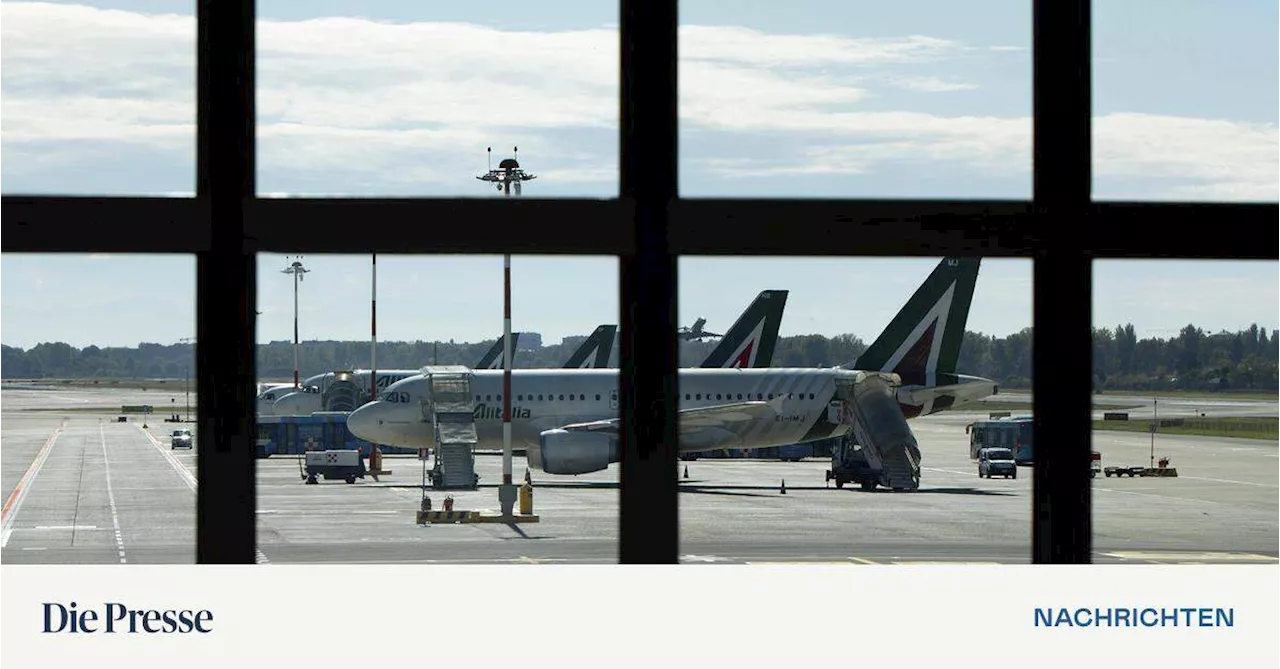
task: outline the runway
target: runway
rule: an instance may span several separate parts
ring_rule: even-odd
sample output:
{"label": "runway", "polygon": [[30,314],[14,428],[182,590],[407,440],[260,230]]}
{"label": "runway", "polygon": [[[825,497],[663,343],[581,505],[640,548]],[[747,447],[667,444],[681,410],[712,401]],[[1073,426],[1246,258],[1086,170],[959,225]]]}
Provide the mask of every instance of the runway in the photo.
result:
{"label": "runway", "polygon": [[[1163,418],[1194,417],[1200,416],[1212,418],[1241,417],[1280,417],[1280,402],[1233,397],[1229,394],[1194,396],[1156,396],[1126,391],[1094,393],[1093,402],[1109,405],[1123,405],[1127,408],[1109,409],[1099,409],[1093,412],[1094,419],[1102,419],[1105,412],[1114,411],[1127,412],[1131,420],[1150,420],[1156,415]],[[1024,392],[1002,392],[984,400],[991,403],[1002,402],[1029,404],[1033,396]],[[1030,414],[1029,410],[1018,410],[1016,414]]]}
{"label": "runway", "polygon": [[[17,421],[4,417],[4,471],[6,502],[3,529],[3,561],[7,563],[46,562],[66,564],[127,563],[175,564],[195,562],[194,454],[185,451],[167,458],[138,423],[121,424],[94,417]],[[11,443],[19,457],[10,458]],[[19,464],[29,456],[26,469]]]}
{"label": "runway", "polygon": [[[827,488],[823,474],[829,459],[815,457],[799,463],[735,459],[680,462],[680,555],[685,564],[836,564],[1030,563],[1031,468],[1021,468],[1017,480],[979,479],[969,458],[964,424],[985,414],[955,412],[910,421],[923,450],[922,490],[907,494]],[[99,396],[106,391],[67,391],[60,411],[30,411],[41,401],[6,390],[3,400],[4,563],[189,563],[194,561],[195,453],[169,450],[165,424],[115,423],[114,415],[77,411],[77,407],[162,402]],[[572,478],[534,473],[534,508],[543,522],[518,525],[415,525],[421,494],[421,463],[413,457],[388,457],[383,465],[394,473],[377,481],[302,483],[296,458],[257,460],[259,561],[272,563],[613,563],[617,561],[618,468]],[[1181,476],[1168,479],[1095,478],[1093,487],[1094,563],[1277,563],[1277,442],[1271,441],[1157,435],[1155,457],[1170,456]],[[1095,432],[1094,445],[1108,465],[1145,465],[1150,457],[1150,436],[1142,433]],[[480,490],[452,492],[457,509],[496,510],[501,457],[477,455]],[[438,510],[446,493],[429,491]],[[516,457],[515,475],[523,477],[524,460]]]}

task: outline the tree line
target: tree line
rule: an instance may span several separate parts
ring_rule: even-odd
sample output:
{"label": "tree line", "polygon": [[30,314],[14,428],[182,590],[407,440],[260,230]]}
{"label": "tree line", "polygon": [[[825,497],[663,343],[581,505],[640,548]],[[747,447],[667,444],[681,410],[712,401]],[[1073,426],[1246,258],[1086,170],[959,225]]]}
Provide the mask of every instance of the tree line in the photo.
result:
{"label": "tree line", "polygon": [[[1246,331],[1209,333],[1189,324],[1175,337],[1137,339],[1131,323],[1116,328],[1093,328],[1093,380],[1097,390],[1228,389],[1278,389],[1277,361],[1280,356],[1280,333],[1251,325]],[[4,379],[147,378],[194,379],[194,346],[189,343],[170,345],[143,342],[137,347],[76,347],[57,342],[40,344],[28,350],[3,345],[0,374]],[[1032,328],[1003,337],[965,332],[958,365],[961,372],[991,378],[1006,387],[1029,387],[1032,374]],[[475,365],[494,342],[490,340],[476,343],[442,342],[378,342],[377,363],[381,369],[415,369],[428,364]],[[778,338],[772,366],[807,367],[849,365],[868,347],[865,342],[853,334],[833,336],[805,335]],[[300,373],[303,378],[326,371],[368,367],[371,349],[367,341],[306,341],[299,346]],[[258,346],[258,378],[290,380],[294,371],[292,342],[278,341]],[[515,368],[561,367],[572,354],[581,338],[571,338],[569,342],[517,351]],[[696,367],[717,344],[712,340],[681,342],[680,365]]]}

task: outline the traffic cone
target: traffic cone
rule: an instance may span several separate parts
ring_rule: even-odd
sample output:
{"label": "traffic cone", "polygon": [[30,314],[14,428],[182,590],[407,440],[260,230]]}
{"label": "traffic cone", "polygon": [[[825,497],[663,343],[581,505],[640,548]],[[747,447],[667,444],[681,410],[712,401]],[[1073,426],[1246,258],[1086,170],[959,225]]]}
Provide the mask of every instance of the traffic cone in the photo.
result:
{"label": "traffic cone", "polygon": [[689,474],[687,464],[684,469],[684,473],[683,477],[684,479],[688,479],[689,478]]}
{"label": "traffic cone", "polygon": [[784,494],[783,495],[787,494],[786,488],[785,485],[785,479],[782,479],[781,483],[780,494]]}

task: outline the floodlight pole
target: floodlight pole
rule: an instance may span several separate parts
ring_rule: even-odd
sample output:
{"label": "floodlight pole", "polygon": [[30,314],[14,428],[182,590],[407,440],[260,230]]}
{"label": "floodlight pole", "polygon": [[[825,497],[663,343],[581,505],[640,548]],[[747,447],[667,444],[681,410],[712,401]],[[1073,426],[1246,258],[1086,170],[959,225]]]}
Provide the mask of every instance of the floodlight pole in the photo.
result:
{"label": "floodlight pole", "polygon": [[1158,429],[1158,399],[1153,397],[1153,422],[1151,427],[1150,444],[1150,462],[1149,467],[1154,469],[1154,442],[1156,430]]}
{"label": "floodlight pole", "polygon": [[372,287],[371,310],[371,361],[370,392],[369,401],[373,401],[378,397],[378,392],[376,370],[376,260],[376,253],[372,253]]}
{"label": "floodlight pole", "polygon": [[[513,455],[511,422],[511,394],[512,350],[511,313],[511,281],[510,254],[504,254],[504,332],[503,363],[503,440],[502,485],[507,487],[512,485],[512,461]],[[510,509],[504,509],[504,515],[509,515]]]}
{"label": "floodlight pole", "polygon": [[[512,516],[517,494],[516,488],[512,482],[511,392],[512,355],[510,263],[510,254],[504,254],[504,290],[503,383],[502,395],[503,411],[503,442],[502,483],[499,487],[499,500],[503,516]],[[537,177],[523,170],[514,156],[518,153],[518,147],[513,147],[513,158],[501,160],[498,169],[492,169],[491,147],[486,150],[489,157],[489,171],[476,179],[496,184],[496,188],[506,197],[511,197],[513,184],[515,196],[521,196],[521,183]]]}
{"label": "floodlight pole", "polygon": [[[184,417],[184,422],[190,422],[190,384],[191,358],[188,356],[186,367],[186,379],[184,385],[186,409]],[[180,342],[187,343],[193,342],[195,338],[185,337],[179,340]]]}
{"label": "floodlight pole", "polygon": [[298,295],[298,284],[302,279],[302,275],[310,271],[304,268],[300,261],[294,261],[290,266],[282,271],[281,273],[292,274],[294,279],[294,390],[300,389],[299,360]]}

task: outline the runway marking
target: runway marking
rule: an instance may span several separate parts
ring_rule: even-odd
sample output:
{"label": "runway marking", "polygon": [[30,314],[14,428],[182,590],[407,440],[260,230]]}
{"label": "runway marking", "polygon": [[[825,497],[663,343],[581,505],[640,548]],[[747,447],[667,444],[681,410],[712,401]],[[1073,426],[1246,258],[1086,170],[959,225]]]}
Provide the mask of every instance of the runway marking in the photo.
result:
{"label": "runway marking", "polygon": [[297,514],[297,516],[393,516],[393,514],[400,514],[413,513],[413,509],[399,510],[395,509],[383,510],[365,510],[357,509],[345,510],[287,509],[259,509],[256,513],[274,513]]}
{"label": "runway marking", "polygon": [[796,560],[792,561],[747,561],[744,563],[749,565],[772,566],[821,566],[830,565],[853,566],[856,564],[848,561],[830,561],[808,560]]}
{"label": "runway marking", "polygon": [[1217,482],[1234,484],[1258,486],[1259,487],[1280,488],[1280,486],[1273,484],[1269,484],[1214,478],[1206,477],[1184,476],[1180,476],[1180,478],[1195,480],[1200,480]]}
{"label": "runway marking", "polygon": [[727,559],[715,556],[707,556],[688,554],[690,555],[681,555],[678,560],[679,562],[702,563],[710,563],[727,561]]}
{"label": "runway marking", "polygon": [[[144,435],[151,444],[166,460],[188,486],[193,493],[197,491],[198,483],[196,478],[169,450],[165,450],[160,442],[149,432],[136,423],[132,424]],[[255,564],[270,564],[269,560],[261,550],[255,547]]]}
{"label": "runway marking", "polygon": [[1112,492],[1116,493],[1151,497],[1204,504],[1219,505],[1230,505],[1230,502],[1222,502],[1211,500],[1205,500],[1193,498],[1180,497],[1139,492],[1096,487],[1092,490],[1100,492]]}
{"label": "runway marking", "polygon": [[67,422],[65,418],[53,433],[44,443],[29,467],[6,500],[0,513],[1,519],[0,526],[3,530],[0,540],[0,546],[6,546],[12,534],[12,525],[27,494]]}
{"label": "runway marking", "polygon": [[197,480],[185,466],[169,451],[164,449],[160,442],[148,431],[143,428],[138,423],[133,423],[134,427],[138,429],[148,440],[151,444],[161,455],[188,486],[194,492],[197,488]]}
{"label": "runway marking", "polygon": [[921,470],[926,471],[942,472],[947,473],[955,474],[965,476],[970,476],[974,475],[974,471],[964,472],[953,470],[947,469],[935,468],[921,467]]}
{"label": "runway marking", "polygon": [[852,556],[847,559],[862,564],[874,565],[879,563],[871,560],[858,557],[852,557]]}
{"label": "runway marking", "polygon": [[77,525],[38,525],[31,529],[38,530],[73,530],[77,531],[84,530],[93,530],[100,529],[95,525]]}
{"label": "runway marking", "polygon": [[101,444],[104,457],[104,469],[106,480],[108,496],[114,531],[115,541],[120,563],[126,563],[126,559],[122,534],[118,518],[118,514],[111,484],[108,453],[103,424],[99,422]]}
{"label": "runway marking", "polygon": [[906,560],[902,561],[894,561],[890,564],[899,565],[950,565],[959,566],[982,565],[998,565],[1002,563],[990,561],[958,561],[926,560]]}
{"label": "runway marking", "polygon": [[1190,563],[1225,561],[1278,561],[1277,557],[1258,554],[1226,552],[1162,551],[1117,551],[1115,552],[1104,552],[1100,555],[1122,559],[1145,560],[1157,563],[1168,561],[1176,561]]}

